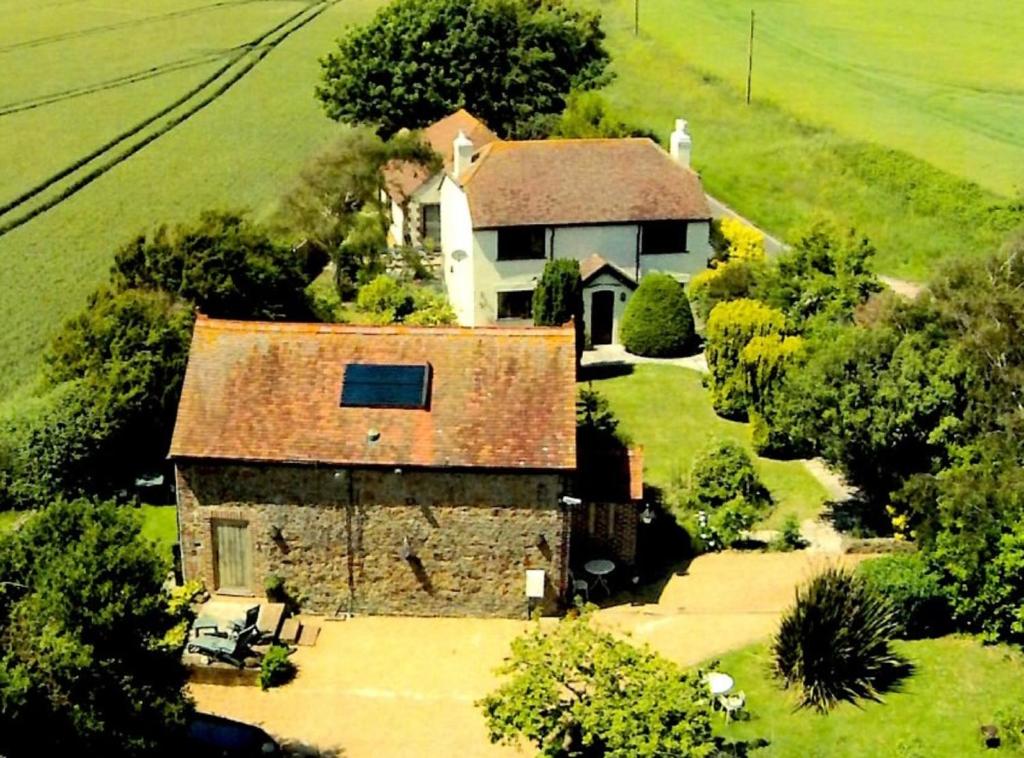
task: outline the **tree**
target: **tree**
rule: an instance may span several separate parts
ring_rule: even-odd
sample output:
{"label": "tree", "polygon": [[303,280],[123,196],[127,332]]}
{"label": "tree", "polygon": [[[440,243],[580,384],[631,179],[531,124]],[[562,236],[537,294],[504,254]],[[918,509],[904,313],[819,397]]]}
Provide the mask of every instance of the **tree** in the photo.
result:
{"label": "tree", "polygon": [[629,758],[648,756],[708,756],[714,754],[709,697],[699,674],[689,673],[649,650],[637,648],[591,626],[588,615],[566,617],[548,632],[538,627],[526,635],[513,640],[511,657],[497,672],[509,680],[476,704],[483,709],[492,741],[514,744],[522,737],[537,746],[541,755],[554,757],[583,756]]}
{"label": "tree", "polygon": [[167,611],[167,598],[162,588],[166,567],[140,536],[140,523],[129,513],[114,506],[79,502],[58,502],[41,511],[18,530],[0,538],[0,713],[4,727],[0,732],[0,753],[11,755],[150,755],[169,751],[179,737],[191,707],[183,689],[187,677],[178,650],[169,648],[161,641],[178,620]]}
{"label": "tree", "polygon": [[556,259],[547,261],[541,276],[533,293],[532,310],[534,324],[538,326],[560,326],[574,320],[578,328],[582,327],[583,315],[583,303],[581,278],[579,261],[571,259]]}
{"label": "tree", "polygon": [[442,293],[434,293],[423,287],[414,286],[397,280],[382,273],[359,290],[356,305],[359,310],[369,315],[374,322],[380,324],[405,323],[410,325],[433,326],[453,324],[456,316]]}
{"label": "tree", "polygon": [[771,453],[780,454],[790,453],[795,446],[792,440],[780,430],[771,428],[765,421],[764,414],[782,384],[786,372],[799,362],[805,348],[805,341],[803,337],[773,334],[753,337],[740,353],[740,361],[746,380],[746,392],[749,398],[748,414],[751,424],[752,439],[755,451],[761,454]]}
{"label": "tree", "polygon": [[755,265],[742,260],[720,261],[718,264],[695,274],[688,283],[688,294],[696,314],[702,321],[706,321],[710,313],[718,303],[733,300],[751,297],[759,270]]}
{"label": "tree", "polygon": [[557,119],[553,118],[553,124],[549,136],[556,138],[589,139],[602,138],[647,137],[657,142],[657,136],[650,132],[628,124],[613,113],[604,97],[597,91],[576,91],[569,95],[565,109]]}
{"label": "tree", "polygon": [[719,549],[734,542],[758,520],[764,516],[773,503],[770,494],[759,478],[748,453],[738,444],[726,441],[699,456],[694,462],[685,496],[684,506],[690,512],[704,512],[697,522],[697,534],[707,546]]}
{"label": "tree", "polygon": [[852,320],[855,308],[865,302],[871,294],[881,290],[881,285],[870,266],[875,250],[869,240],[852,228],[844,231],[825,221],[818,221],[805,230],[795,241],[791,250],[776,257],[772,264],[761,270],[752,296],[786,313],[791,329],[803,331],[817,323],[846,323]]}
{"label": "tree", "polygon": [[148,236],[140,235],[116,254],[112,279],[116,289],[136,288],[161,290],[194,303],[205,315],[218,318],[249,319],[309,319],[311,310],[304,290],[311,280],[300,254],[272,240],[268,234],[237,213],[208,211],[201,214],[197,222],[172,228],[161,226]]}
{"label": "tree", "polygon": [[306,164],[295,184],[282,199],[276,220],[288,233],[302,240],[312,256],[322,264],[329,260],[334,263],[336,287],[342,300],[350,300],[355,294],[358,284],[365,283],[384,270],[380,257],[386,249],[387,215],[380,196],[384,188],[382,170],[390,161],[409,161],[421,166],[430,175],[441,168],[441,160],[417,133],[400,133],[385,142],[367,127],[350,127]]}
{"label": "tree", "polygon": [[669,357],[683,355],[694,343],[694,324],[692,311],[683,286],[670,275],[654,272],[644,276],[625,309],[620,330],[620,338],[626,350],[637,355],[655,357]]}
{"label": "tree", "polygon": [[383,7],[367,25],[355,28],[340,39],[336,50],[321,58],[322,78],[316,93],[329,117],[339,121],[376,125],[383,136],[390,136],[402,128],[421,128],[464,106],[505,138],[533,133],[535,122],[562,111],[570,91],[596,88],[608,80],[604,73],[610,58],[604,48],[598,13],[572,9],[560,0],[398,0]]}
{"label": "tree", "polygon": [[746,373],[741,363],[741,353],[754,338],[781,334],[785,328],[785,314],[759,301],[747,299],[720,302],[711,312],[707,320],[705,353],[709,369],[712,401],[716,411],[723,416],[741,418],[747,414],[751,401]]}

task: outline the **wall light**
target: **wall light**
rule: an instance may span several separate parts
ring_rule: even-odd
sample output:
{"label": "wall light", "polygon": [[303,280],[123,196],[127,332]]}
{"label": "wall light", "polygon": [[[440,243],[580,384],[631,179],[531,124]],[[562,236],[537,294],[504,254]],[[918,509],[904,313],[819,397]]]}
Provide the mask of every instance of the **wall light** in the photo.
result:
{"label": "wall light", "polygon": [[641,521],[646,525],[651,524],[655,518],[655,514],[653,510],[649,504],[645,504],[644,509],[641,511],[640,516]]}

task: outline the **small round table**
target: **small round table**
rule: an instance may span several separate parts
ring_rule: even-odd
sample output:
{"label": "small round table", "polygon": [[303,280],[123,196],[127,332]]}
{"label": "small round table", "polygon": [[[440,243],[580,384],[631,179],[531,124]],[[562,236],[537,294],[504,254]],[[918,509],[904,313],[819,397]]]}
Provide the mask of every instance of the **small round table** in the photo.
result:
{"label": "small round table", "polygon": [[727,694],[734,687],[734,680],[730,675],[719,672],[713,672],[705,675],[705,680],[710,690],[712,695],[716,697]]}
{"label": "small round table", "polygon": [[615,568],[614,562],[606,559],[596,559],[584,563],[584,570],[595,577],[596,583],[604,588],[606,593],[610,595],[610,589],[604,577],[612,573]]}

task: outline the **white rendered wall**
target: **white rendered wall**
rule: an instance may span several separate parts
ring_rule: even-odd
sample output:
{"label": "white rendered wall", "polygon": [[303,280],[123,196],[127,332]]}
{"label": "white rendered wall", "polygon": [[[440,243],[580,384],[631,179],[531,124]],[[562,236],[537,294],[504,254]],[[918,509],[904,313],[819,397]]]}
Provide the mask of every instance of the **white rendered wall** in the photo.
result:
{"label": "white rendered wall", "polygon": [[477,254],[474,249],[475,243],[468,203],[465,193],[454,181],[444,178],[440,189],[441,209],[441,244],[443,268],[443,279],[448,299],[454,310],[459,324],[465,326],[475,326],[477,322],[474,304],[475,294],[473,266]]}

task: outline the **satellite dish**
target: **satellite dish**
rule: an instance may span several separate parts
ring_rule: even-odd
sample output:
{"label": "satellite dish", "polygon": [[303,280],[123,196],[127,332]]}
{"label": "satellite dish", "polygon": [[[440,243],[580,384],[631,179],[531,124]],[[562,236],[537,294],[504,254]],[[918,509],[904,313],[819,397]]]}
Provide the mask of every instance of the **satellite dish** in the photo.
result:
{"label": "satellite dish", "polygon": [[468,257],[468,253],[462,250],[456,250],[451,254],[453,261],[460,262]]}

